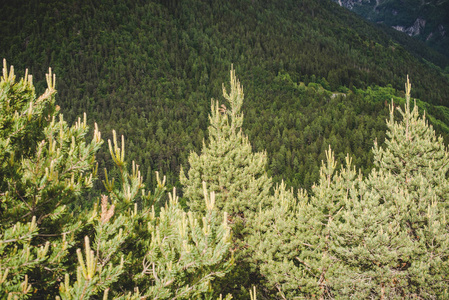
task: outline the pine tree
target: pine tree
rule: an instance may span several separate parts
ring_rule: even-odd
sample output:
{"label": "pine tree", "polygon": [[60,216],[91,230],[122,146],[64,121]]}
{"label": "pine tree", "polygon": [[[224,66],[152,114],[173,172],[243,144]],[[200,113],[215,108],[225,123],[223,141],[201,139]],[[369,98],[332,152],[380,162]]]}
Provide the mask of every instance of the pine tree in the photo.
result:
{"label": "pine tree", "polygon": [[96,209],[92,212],[91,219],[93,224],[95,235],[93,249],[91,247],[91,239],[86,235],[84,239],[84,252],[78,247],[77,252],[78,264],[76,270],[76,280],[74,284],[70,286],[70,274],[66,272],[63,283],[59,285],[59,295],[55,298],[64,300],[79,299],[88,299],[104,291],[106,296],[113,283],[117,282],[119,277],[124,271],[124,256],[119,249],[124,243],[126,236],[123,231],[129,229],[131,221],[123,214],[114,218],[115,209],[115,205],[108,205],[108,196],[102,196],[101,205],[101,211],[99,215]]}
{"label": "pine tree", "polygon": [[[96,174],[95,154],[102,143],[100,132],[95,128],[90,144],[84,139],[88,131],[86,118],[69,127],[61,116],[55,121],[58,110],[54,103],[55,79],[50,72],[47,76],[48,88],[44,94],[36,99],[32,82],[28,75],[16,83],[12,67],[8,74],[5,63],[0,84],[0,189],[0,297],[19,299],[31,297],[38,298],[53,298],[59,293],[58,299],[88,299],[101,296],[105,299],[112,295],[115,299],[139,299],[143,297],[155,299],[179,298],[184,299],[202,297],[211,294],[210,287],[213,280],[228,273],[234,263],[230,253],[231,237],[227,214],[218,212],[215,208],[215,195],[204,190],[205,214],[184,212],[177,200],[175,191],[171,194],[170,200],[157,215],[153,204],[163,198],[165,187],[165,178],[162,182],[157,175],[158,187],[154,193],[146,193],[138,165],[133,162],[129,172],[125,159],[124,137],[120,146],[114,133],[109,145],[113,160],[119,171],[118,184],[106,173],[104,184],[108,194],[101,197],[101,204],[77,217],[67,212],[66,206],[84,191],[91,187]],[[79,246],[74,256],[68,255],[75,246]]]}
{"label": "pine tree", "polygon": [[[64,282],[60,284],[60,299],[85,299],[102,293],[105,298],[111,295],[116,299],[139,299],[143,298],[158,299],[187,299],[200,297],[210,294],[210,283],[218,277],[222,277],[228,273],[233,264],[232,259],[227,259],[230,247],[230,229],[227,223],[226,214],[219,214],[214,208],[214,193],[206,197],[207,213],[199,218],[191,212],[187,213],[182,210],[174,191],[168,203],[163,207],[159,216],[155,214],[154,206],[139,212],[136,205],[134,209],[123,213],[115,213],[115,204],[109,204],[106,196],[102,196],[101,213],[93,212],[94,233],[90,237],[86,236],[84,250],[77,249],[78,264],[75,277],[67,272]],[[127,278],[120,279],[128,274],[132,279],[131,284]],[[69,277],[76,278],[72,285]],[[137,241],[138,235],[145,239]],[[93,248],[89,245],[93,240]],[[144,255],[140,255],[143,248]]]}
{"label": "pine tree", "polygon": [[265,288],[259,287],[259,291],[263,293],[268,293],[267,297],[273,298],[274,295],[268,295],[273,290],[278,294],[278,298],[283,299],[292,297],[299,295],[304,294],[302,290],[307,283],[311,270],[307,269],[308,265],[303,263],[300,255],[306,244],[301,235],[304,228],[303,210],[307,209],[307,194],[301,193],[297,199],[291,190],[287,190],[283,182],[274,189],[273,202],[273,206],[269,209],[261,211],[256,217],[256,223],[258,223],[253,234],[250,238],[250,244],[253,249],[252,256],[259,268],[261,273],[265,279],[264,282]]}
{"label": "pine tree", "polygon": [[[115,132],[113,132],[113,140],[108,142],[111,155],[120,173],[118,177],[119,184],[114,184],[114,179],[106,177],[104,183],[114,207],[118,207],[121,212],[110,220],[121,218],[120,224],[123,231],[127,233],[123,241],[123,246],[113,256],[118,257],[123,254],[127,257],[122,277],[118,279],[117,288],[110,286],[110,293],[116,296],[121,295],[121,290],[129,290],[130,297],[147,297],[153,299],[170,299],[174,298],[187,299],[200,297],[211,293],[209,284],[217,278],[225,276],[231,269],[233,265],[233,258],[230,254],[231,238],[230,229],[227,223],[227,214],[219,212],[215,207],[215,196],[214,192],[209,193],[203,186],[203,199],[206,208],[204,213],[184,212],[179,203],[175,188],[169,196],[169,200],[162,208],[160,214],[156,213],[155,204],[159,202],[165,194],[165,176],[162,181],[156,172],[157,188],[153,194],[145,192],[142,177],[139,170],[139,166],[132,162],[132,172],[128,172],[125,159],[124,137],[122,136],[121,145],[118,144]],[[104,240],[111,242],[116,242],[117,238],[108,237]],[[112,247],[108,247],[105,252],[110,254]],[[95,240],[102,236],[95,234]],[[101,279],[101,274],[95,275]]]}
{"label": "pine tree", "polygon": [[349,154],[346,156],[345,165],[341,166],[340,171],[336,169],[337,164],[334,153],[329,146],[329,150],[326,153],[326,163],[323,162],[320,171],[320,178],[318,184],[312,186],[313,195],[310,201],[310,209],[304,213],[308,214],[309,219],[306,223],[311,225],[311,230],[303,232],[310,237],[309,238],[312,247],[310,253],[305,252],[305,261],[315,268],[316,272],[313,281],[314,287],[319,289],[318,296],[322,299],[328,299],[333,297],[332,287],[329,283],[329,279],[332,278],[335,266],[332,260],[331,249],[332,241],[335,237],[331,229],[332,225],[341,222],[340,216],[346,209],[346,203],[347,199],[354,191],[362,179],[361,174],[356,172]]}
{"label": "pine tree", "polygon": [[184,194],[189,200],[188,205],[192,211],[204,211],[203,191],[203,182],[205,182],[208,190],[215,192],[217,209],[228,212],[234,224],[245,223],[255,214],[259,207],[263,208],[268,205],[270,189],[272,184],[265,171],[267,163],[266,153],[253,153],[251,145],[242,130],[243,120],[242,106],[244,97],[243,90],[235,75],[235,71],[231,68],[230,75],[230,93],[228,94],[223,84],[223,95],[230,107],[212,100],[211,107],[211,113],[209,117],[210,124],[208,128],[209,134],[209,142],[203,142],[203,147],[200,155],[192,152],[189,157],[190,168],[187,177],[181,169],[180,180],[184,188]]}
{"label": "pine tree", "polygon": [[210,124],[208,128],[209,134],[209,142],[203,142],[203,147],[200,155],[192,152],[189,157],[190,168],[187,177],[181,169],[180,180],[184,188],[184,194],[189,200],[187,204],[193,212],[203,212],[205,207],[202,195],[203,183],[209,191],[216,193],[216,208],[220,211],[225,211],[229,214],[228,221],[232,229],[234,239],[233,246],[236,252],[235,256],[236,266],[230,275],[217,283],[218,288],[237,297],[246,297],[248,289],[260,279],[252,258],[248,243],[248,238],[252,233],[253,228],[257,225],[254,221],[258,211],[269,206],[270,200],[271,179],[266,175],[267,158],[265,153],[253,153],[251,145],[242,130],[243,120],[243,114],[241,110],[244,98],[243,90],[235,75],[235,71],[231,67],[230,76],[230,90],[228,94],[223,84],[223,95],[228,103],[220,106],[218,101],[211,100],[211,113],[209,117]]}
{"label": "pine tree", "polygon": [[255,251],[255,256],[260,266],[261,272],[266,279],[269,286],[277,289],[279,299],[288,299],[298,297],[327,299],[333,297],[332,289],[329,283],[329,279],[332,275],[334,267],[331,254],[331,244],[333,237],[329,227],[335,222],[339,222],[339,216],[345,208],[345,200],[361,179],[352,167],[349,155],[346,159],[346,166],[338,170],[333,151],[329,148],[326,152],[327,161],[322,163],[319,182],[312,189],[313,195],[309,198],[304,191],[299,191],[297,200],[291,191],[286,191],[284,185],[279,186],[275,191],[272,208],[260,213],[257,219],[259,226],[252,240]]}
{"label": "pine tree", "polygon": [[385,298],[392,299],[415,298],[435,299],[447,296],[447,282],[449,250],[449,225],[446,219],[448,182],[446,178],[449,167],[449,156],[441,137],[437,138],[433,129],[428,124],[424,116],[420,118],[417,106],[411,109],[410,102],[411,85],[407,79],[406,88],[406,101],[404,110],[397,108],[403,120],[398,122],[394,120],[394,105],[391,106],[385,149],[374,145],[375,168],[356,194],[347,203],[349,208],[342,216],[343,221],[335,225],[332,230],[337,237],[334,241],[333,255],[340,264],[340,273],[334,277],[334,287],[337,293],[344,298],[350,295],[360,298]]}
{"label": "pine tree", "polygon": [[[40,288],[42,293],[50,293],[56,279],[61,276],[64,266],[68,262],[67,254],[74,241],[75,233],[83,226],[67,212],[67,205],[84,191],[91,187],[96,175],[96,166],[95,155],[102,143],[100,132],[95,128],[91,143],[85,141],[88,130],[85,115],[83,121],[79,120],[74,126],[69,127],[61,115],[56,119],[59,108],[54,104],[55,86],[55,77],[50,71],[47,75],[48,87],[43,95],[36,97],[31,75],[27,75],[16,83],[13,66],[8,73],[5,59],[3,65],[3,74],[0,84],[0,197],[1,258],[0,271],[3,276],[0,288],[7,294],[24,296],[33,292],[34,288]],[[28,284],[33,281],[33,287]]]}
{"label": "pine tree", "polygon": [[395,122],[394,117],[394,103],[390,107],[390,119],[387,123],[387,138],[385,142],[385,149],[378,146],[376,141],[373,151],[374,155],[374,163],[377,168],[393,174],[398,181],[404,183],[410,192],[420,186],[420,182],[416,181],[415,174],[422,174],[429,182],[429,186],[433,186],[435,192],[438,196],[438,202],[445,203],[449,196],[449,186],[447,185],[446,176],[449,169],[449,159],[446,147],[441,136],[437,137],[434,130],[425,118],[425,114],[419,118],[419,112],[416,103],[411,111],[410,97],[411,85],[407,77],[406,90],[406,101],[404,111],[399,106],[397,109],[403,119],[399,122]]}

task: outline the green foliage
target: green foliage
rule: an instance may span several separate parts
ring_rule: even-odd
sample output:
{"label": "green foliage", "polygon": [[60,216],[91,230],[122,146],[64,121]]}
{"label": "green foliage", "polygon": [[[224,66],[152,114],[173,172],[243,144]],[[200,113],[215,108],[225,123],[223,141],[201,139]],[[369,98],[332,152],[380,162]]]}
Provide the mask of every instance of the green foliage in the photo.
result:
{"label": "green foliage", "polygon": [[285,184],[282,183],[275,188],[272,198],[273,204],[271,209],[262,210],[256,217],[256,223],[259,224],[254,231],[253,235],[250,239],[250,244],[254,249],[253,259],[257,262],[261,273],[264,276],[266,288],[261,290],[274,290],[278,293],[279,297],[288,298],[300,295],[307,295],[312,290],[318,290],[311,287],[314,285],[311,279],[316,273],[315,269],[312,270],[310,265],[301,258],[298,254],[311,250],[307,240],[302,236],[307,230],[307,216],[302,212],[306,210],[308,198],[306,193],[299,194],[297,199],[294,195],[292,191],[286,190]]}
{"label": "green foliage", "polygon": [[39,248],[31,246],[31,239],[36,236],[37,232],[36,220],[34,217],[31,222],[24,224],[19,222],[10,228],[2,229],[0,248],[1,259],[0,280],[0,292],[4,295],[10,297],[25,297],[30,294],[32,288],[28,281],[28,272],[34,269],[41,263],[45,261],[49,248],[48,242],[43,246]]}
{"label": "green foliage", "polygon": [[278,290],[277,298],[282,299],[298,297],[330,299],[364,298],[385,298],[390,299],[417,298],[436,299],[447,297],[445,278],[449,256],[448,239],[449,225],[446,219],[449,159],[449,155],[441,137],[436,137],[435,132],[424,117],[419,116],[418,107],[410,108],[410,86],[407,81],[406,90],[405,109],[397,108],[401,118],[399,122],[395,121],[393,103],[391,108],[385,147],[374,146],[375,168],[366,179],[356,172],[348,156],[345,165],[337,172],[337,162],[331,150],[327,152],[327,163],[323,163],[320,173],[320,181],[312,187],[312,195],[308,198],[301,192],[297,199],[282,185],[276,189],[272,208],[260,212],[256,223],[260,224],[251,240],[254,248],[254,255],[266,280],[265,284]]}
{"label": "green foliage", "polygon": [[[153,204],[160,202],[164,195],[165,183],[156,175],[158,187],[154,193],[146,193],[138,165],[133,162],[130,173],[125,160],[124,137],[119,147],[114,131],[113,143],[109,139],[109,149],[119,172],[116,185],[114,177],[105,175],[104,183],[108,195],[102,195],[100,210],[96,205],[91,212],[85,211],[77,217],[67,212],[66,206],[80,196],[82,191],[92,187],[96,174],[96,164],[95,155],[102,143],[100,132],[95,128],[92,141],[88,143],[84,140],[88,130],[85,117],[70,128],[63,120],[62,114],[56,122],[57,110],[54,106],[54,76],[47,75],[49,87],[43,95],[36,99],[30,76],[15,83],[13,68],[8,74],[5,62],[0,85],[1,136],[1,198],[0,287],[1,297],[21,299],[31,297],[69,299],[89,299],[103,294],[104,300],[110,295],[118,299],[136,299],[142,297],[156,299],[200,297],[211,294],[210,284],[215,278],[224,276],[233,267],[233,259],[230,253],[231,237],[226,214],[215,209],[215,194],[204,191],[206,206],[204,214],[186,213],[179,205],[175,191],[158,215]],[[75,256],[74,245],[81,246],[77,240],[80,235],[84,236],[83,250],[77,248]]]}
{"label": "green foliage", "polygon": [[230,80],[231,90],[229,94],[223,89],[223,95],[231,107],[227,108],[224,104],[220,107],[218,102],[212,100],[208,143],[204,142],[201,155],[192,152],[189,157],[190,168],[186,177],[181,169],[180,180],[184,187],[185,196],[190,199],[188,205],[192,211],[204,211],[204,203],[202,195],[203,185],[216,194],[217,208],[228,212],[235,223],[245,223],[251,220],[258,208],[267,206],[268,196],[271,185],[271,180],[266,174],[265,168],[267,164],[266,153],[252,153],[252,149],[247,137],[243,133],[242,129],[243,121],[243,115],[241,111],[244,95],[240,84],[235,77],[235,71],[231,69],[231,76]]}
{"label": "green foliage", "polygon": [[330,252],[331,244],[334,237],[330,228],[344,208],[345,200],[350,192],[361,180],[352,166],[350,157],[346,157],[346,166],[336,173],[336,162],[333,151],[329,149],[326,153],[327,161],[322,163],[319,183],[312,188],[313,195],[309,198],[304,191],[299,191],[297,200],[293,195],[293,191],[286,191],[284,185],[279,186],[275,191],[272,209],[260,213],[257,222],[261,224],[253,240],[257,258],[261,265],[261,272],[267,279],[267,283],[272,287],[276,287],[279,299],[299,297],[314,298],[319,297],[332,298],[332,288],[328,283],[335,267]]}
{"label": "green foliage", "polygon": [[[404,109],[391,105],[384,147],[376,142],[372,154],[375,168],[356,171],[352,161],[357,165],[362,160],[335,153],[328,144],[345,149],[356,149],[369,162],[369,154],[364,152],[364,138],[384,138],[377,133],[384,129],[366,115],[382,111],[384,99],[400,95],[390,86],[334,93],[329,90],[334,83],[313,75],[303,83],[287,72],[278,72],[274,93],[287,101],[269,103],[274,109],[283,108],[291,111],[286,118],[274,118],[271,124],[255,124],[257,134],[276,137],[270,142],[284,141],[271,163],[264,152],[254,152],[248,138],[243,132],[243,89],[231,69],[230,93],[223,87],[226,106],[212,100],[208,138],[204,140],[201,155],[192,151],[189,157],[190,168],[186,176],[181,170],[180,182],[184,185],[184,196],[191,210],[186,211],[180,204],[174,187],[167,200],[165,181],[156,173],[156,188],[153,193],[147,192],[139,164],[125,160],[125,140],[122,134],[120,143],[114,130],[108,144],[113,166],[105,169],[103,184],[106,192],[97,189],[90,195],[103,193],[100,203],[77,215],[68,212],[67,206],[88,201],[82,198],[94,185],[97,173],[96,156],[103,142],[96,125],[89,143],[86,116],[69,127],[54,104],[55,77],[47,74],[48,89],[37,99],[30,75],[16,82],[13,70],[7,71],[5,61],[0,86],[0,288],[2,298],[45,298],[74,299],[103,298],[126,299],[223,298],[219,293],[232,291],[235,297],[256,299],[255,288],[261,298],[319,298],[323,299],[374,298],[402,299],[407,298],[438,299],[448,297],[447,280],[449,255],[448,192],[449,155],[443,141],[419,112],[417,103],[412,109],[410,103],[410,85],[407,80]],[[299,169],[305,166],[291,150],[296,147],[308,152],[307,144],[315,150],[303,159],[314,169],[316,157],[324,156],[320,168],[300,175],[317,173],[319,179],[309,191],[300,190],[297,195],[283,181],[273,189],[267,166],[287,175],[295,171],[284,161],[292,161]],[[157,132],[164,137],[166,125],[159,122]],[[328,115],[320,116],[312,113],[317,106]],[[345,133],[357,127],[362,128],[347,138]],[[301,135],[292,129],[302,125]],[[435,108],[434,112],[446,113],[445,109]],[[249,115],[258,112],[250,106]],[[317,117],[315,123],[306,120]],[[296,103],[298,96],[306,96]]]}
{"label": "green foliage", "polygon": [[[55,298],[65,300],[89,298],[105,289],[117,280],[117,277],[122,273],[123,265],[123,256],[120,265],[114,267],[110,264],[108,264],[108,259],[95,257],[95,252],[91,250],[88,237],[86,235],[85,242],[85,260],[80,249],[77,250],[77,254],[79,265],[77,269],[77,280],[71,287],[70,284],[69,274],[66,274],[64,283],[61,284],[59,290],[60,296]],[[97,247],[97,256],[101,250],[101,255],[108,248],[103,248]],[[110,254],[115,252],[108,249]],[[115,242],[114,244],[119,244]]]}
{"label": "green foliage", "polygon": [[143,259],[144,268],[136,277],[141,280],[142,287],[147,287],[145,296],[155,299],[181,298],[185,299],[198,297],[209,292],[210,282],[217,277],[222,277],[231,269],[233,262],[232,258],[228,260],[231,240],[230,229],[227,224],[227,213],[220,213],[215,207],[215,196],[213,192],[208,196],[205,189],[206,214],[197,218],[192,212],[185,213],[179,205],[174,191],[167,206],[161,210],[160,217],[155,218],[153,214],[148,223],[148,231],[152,238],[147,242],[146,253]]}
{"label": "green foliage", "polygon": [[[47,75],[48,87],[44,94],[36,98],[31,76],[27,76],[16,83],[13,67],[8,73],[4,59],[3,74],[0,84],[0,114],[1,176],[0,180],[1,216],[2,246],[3,247],[1,272],[4,276],[2,280],[5,287],[3,291],[7,293],[11,292],[8,286],[14,283],[14,289],[25,295],[33,292],[36,287],[43,292],[52,287],[68,261],[67,254],[73,243],[74,235],[83,226],[67,212],[66,206],[85,190],[91,187],[96,175],[96,167],[95,154],[102,143],[99,131],[95,129],[92,142],[85,142],[88,129],[85,117],[83,122],[79,120],[74,126],[68,127],[61,114],[56,122],[57,108],[54,104],[55,78],[50,71]],[[34,287],[32,288],[26,283],[31,274],[39,275],[32,280]]]}
{"label": "green foliage", "polygon": [[253,153],[251,145],[242,130],[243,120],[243,114],[241,110],[244,98],[243,90],[235,75],[235,71],[231,68],[230,77],[230,90],[229,94],[223,84],[223,95],[228,103],[220,105],[217,101],[212,100],[211,108],[208,142],[204,141],[200,156],[192,151],[189,157],[190,168],[186,176],[181,168],[180,181],[184,189],[184,196],[190,199],[187,203],[192,212],[203,212],[205,207],[201,191],[207,189],[215,193],[217,210],[229,212],[228,222],[232,228],[234,238],[233,245],[236,252],[236,270],[227,278],[217,284],[220,288],[227,292],[231,291],[234,297],[237,289],[242,294],[241,289],[249,288],[256,275],[251,265],[250,250],[248,250],[247,240],[251,233],[252,228],[258,225],[253,221],[258,209],[265,209],[270,203],[269,195],[272,183],[266,173],[267,159],[265,152]]}
{"label": "green foliage", "polygon": [[424,116],[420,118],[416,104],[412,110],[410,104],[410,85],[407,80],[406,89],[406,102],[404,110],[397,108],[402,118],[399,122],[395,121],[393,103],[391,108],[385,147],[374,146],[375,163],[376,167],[356,193],[351,195],[339,222],[334,224],[333,231],[336,238],[332,253],[338,264],[336,276],[332,280],[336,294],[344,298],[350,295],[359,298],[378,297],[392,299],[399,299],[415,297],[433,299],[444,297],[447,292],[447,285],[444,278],[447,273],[446,263],[449,257],[447,237],[449,225],[446,219],[446,213],[448,204],[447,193],[448,186],[447,173],[449,166],[449,155],[441,137],[437,138],[433,129],[428,124]]}
{"label": "green foliage", "polygon": [[[188,158],[191,151],[200,152],[207,131],[209,99],[221,92],[221,83],[227,80],[228,65],[234,63],[245,85],[245,121],[243,128],[256,152],[267,151],[268,173],[279,184],[283,178],[287,185],[309,190],[319,177],[320,162],[324,159],[324,151],[330,143],[340,163],[349,152],[355,163],[366,175],[372,167],[371,143],[376,138],[382,144],[385,127],[383,119],[389,112],[380,104],[367,104],[362,97],[344,90],[364,89],[370,86],[391,86],[396,90],[401,89],[403,80],[400,75],[408,73],[420,81],[415,90],[417,97],[437,105],[446,105],[449,98],[448,80],[439,72],[408,52],[412,47],[422,54],[430,53],[429,49],[420,45],[405,46],[389,33],[385,33],[329,1],[310,0],[273,2],[244,0],[240,1],[128,1],[68,2],[44,0],[16,1],[6,0],[0,11],[0,54],[20,68],[30,67],[40,94],[45,90],[44,70],[51,65],[61,78],[58,82],[58,100],[67,121],[72,125],[85,111],[91,120],[95,120],[106,139],[112,139],[112,129],[127,137],[128,157],[139,165],[148,190],[156,188],[155,169],[168,176],[167,186],[181,188],[178,176],[180,167],[188,168]],[[301,82],[319,84],[348,95],[345,99],[302,89]],[[107,147],[102,147],[97,156],[100,171],[105,167],[114,172]],[[100,196],[101,180],[89,195],[90,200]],[[431,63],[445,68],[444,64],[431,57],[425,57]],[[89,208],[85,202],[76,205]],[[436,119],[440,117],[428,110]]]}

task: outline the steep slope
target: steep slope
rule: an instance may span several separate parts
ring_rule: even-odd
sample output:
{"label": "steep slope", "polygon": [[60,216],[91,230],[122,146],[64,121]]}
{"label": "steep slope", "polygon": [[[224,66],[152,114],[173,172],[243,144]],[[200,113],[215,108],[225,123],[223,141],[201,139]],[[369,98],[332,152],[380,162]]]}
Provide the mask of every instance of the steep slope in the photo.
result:
{"label": "steep slope", "polygon": [[385,0],[333,0],[337,3],[361,15],[371,21],[378,23],[382,23],[397,30],[424,42],[449,57],[449,1],[445,0],[415,1]]}
{"label": "steep slope", "polygon": [[[16,1],[8,0],[0,12],[0,56],[5,58],[19,70],[30,69],[39,88],[43,90],[43,78],[39,77],[50,65],[57,75],[58,101],[66,118],[72,121],[86,111],[90,121],[97,121],[106,139],[114,128],[128,140],[130,159],[134,159],[141,165],[148,184],[152,184],[151,171],[159,170],[169,174],[170,184],[178,184],[179,165],[185,164],[190,150],[198,151],[204,139],[211,97],[219,96],[232,62],[245,90],[245,130],[257,151],[267,149],[270,160],[269,173],[277,179],[284,178],[294,186],[309,187],[318,176],[319,165],[329,144],[343,157],[348,152],[358,157],[357,165],[366,170],[370,169],[372,157],[370,151],[374,138],[382,142],[385,129],[386,101],[403,89],[404,78],[408,73],[413,80],[415,96],[436,105],[449,106],[449,81],[435,68],[410,53],[382,31],[330,1],[295,0],[283,1],[173,1],[67,1]],[[390,84],[388,92],[374,88],[372,96],[359,91],[375,85],[384,87]],[[104,151],[100,156],[100,161],[108,154]]]}

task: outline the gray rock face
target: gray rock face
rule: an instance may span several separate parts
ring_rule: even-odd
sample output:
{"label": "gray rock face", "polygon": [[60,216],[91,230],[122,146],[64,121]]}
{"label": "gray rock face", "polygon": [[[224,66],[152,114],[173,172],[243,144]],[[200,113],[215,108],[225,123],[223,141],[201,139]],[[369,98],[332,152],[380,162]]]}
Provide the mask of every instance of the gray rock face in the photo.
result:
{"label": "gray rock face", "polygon": [[351,10],[354,8],[354,5],[362,5],[364,1],[365,2],[370,2],[370,0],[336,0],[336,1],[339,5],[347,8]]}
{"label": "gray rock face", "polygon": [[426,20],[425,19],[417,18],[413,25],[409,27],[402,26],[398,25],[396,26],[392,26],[393,28],[397,30],[405,33],[409,35],[410,36],[416,36],[421,34],[424,29],[426,24]]}
{"label": "gray rock face", "polygon": [[438,30],[442,37],[445,37],[446,35],[446,31],[443,25],[441,23],[438,27]]}

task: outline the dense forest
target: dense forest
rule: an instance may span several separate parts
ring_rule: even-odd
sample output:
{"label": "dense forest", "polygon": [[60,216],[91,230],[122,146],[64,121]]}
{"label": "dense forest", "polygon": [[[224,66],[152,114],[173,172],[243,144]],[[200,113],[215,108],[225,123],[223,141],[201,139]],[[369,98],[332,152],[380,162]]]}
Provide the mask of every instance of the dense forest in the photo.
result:
{"label": "dense forest", "polygon": [[[448,76],[442,72],[449,63],[448,59],[406,37],[399,41],[395,36],[366,22],[330,1],[249,1],[76,1],[7,1],[1,10],[0,57],[4,57],[20,71],[28,67],[39,92],[45,88],[44,72],[50,65],[58,76],[58,103],[66,120],[73,122],[86,111],[90,122],[95,121],[108,139],[113,128],[126,136],[131,159],[141,166],[147,186],[155,187],[154,170],[167,175],[168,184],[182,190],[178,180],[180,166],[188,167],[187,158],[190,151],[199,151],[207,134],[208,110],[210,99],[219,95],[228,70],[233,63],[246,87],[245,118],[244,128],[252,142],[255,151],[265,150],[269,153],[268,171],[277,183],[284,179],[291,187],[309,189],[319,176],[320,161],[330,143],[341,162],[348,152],[365,174],[372,168],[371,146],[374,139],[383,142],[388,109],[385,101],[400,95],[407,73],[415,80],[415,96],[430,103],[426,108],[438,132],[446,136],[449,117],[446,107],[449,94]],[[107,165],[108,149],[101,149],[98,158],[101,170]]]}
{"label": "dense forest", "polygon": [[208,141],[204,143],[200,153],[191,152],[188,158],[189,170],[181,170],[180,179],[189,208],[185,212],[174,189],[167,195],[165,181],[156,173],[157,189],[147,192],[138,165],[126,159],[124,136],[118,137],[115,130],[108,142],[111,161],[119,171],[115,176],[106,172],[101,195],[92,207],[77,214],[69,208],[87,190],[91,190],[98,174],[97,154],[104,141],[96,123],[91,137],[85,115],[71,126],[66,122],[55,104],[56,79],[50,70],[46,77],[48,87],[42,95],[36,94],[31,74],[17,80],[12,66],[9,71],[5,60],[0,85],[0,200],[1,229],[0,258],[0,294],[6,299],[99,299],[188,299],[195,298],[218,299],[291,299],[295,298],[322,299],[374,298],[387,299],[443,299],[448,297],[449,224],[447,219],[449,154],[442,138],[438,137],[411,97],[411,85],[407,77],[404,105],[391,104],[384,146],[373,143],[374,167],[366,177],[355,168],[349,154],[340,168],[331,146],[325,151],[326,159],[322,161],[319,180],[312,186],[311,191],[289,189],[284,182],[276,185],[267,173],[267,152],[253,152],[249,139],[242,130],[244,94],[242,86],[231,68],[229,84],[223,87],[223,101],[212,101],[208,125]]}
{"label": "dense forest", "polygon": [[0,85],[0,296],[6,299],[343,299],[449,299],[448,283],[449,239],[448,208],[449,132],[449,59],[413,39],[384,26],[372,25],[329,0],[155,1],[108,1],[7,0],[0,11],[0,57],[4,57]]}

